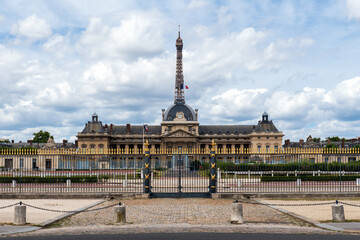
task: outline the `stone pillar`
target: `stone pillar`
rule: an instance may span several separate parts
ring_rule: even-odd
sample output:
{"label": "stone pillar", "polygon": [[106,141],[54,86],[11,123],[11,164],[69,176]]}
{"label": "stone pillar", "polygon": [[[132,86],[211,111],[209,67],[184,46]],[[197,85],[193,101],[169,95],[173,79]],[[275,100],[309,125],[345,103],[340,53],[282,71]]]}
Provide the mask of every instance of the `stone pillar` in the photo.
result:
{"label": "stone pillar", "polygon": [[210,193],[216,193],[217,178],[216,165],[215,147],[216,145],[214,141],[214,139],[212,143],[212,148],[210,154],[210,184],[209,189]]}
{"label": "stone pillar", "polygon": [[[26,206],[22,205],[18,206],[15,206],[14,217],[14,224],[17,225],[25,225],[26,223]],[[21,202],[20,203],[21,205]]]}
{"label": "stone pillar", "polygon": [[231,224],[242,224],[244,222],[243,219],[243,207],[241,203],[240,204],[237,200],[231,204]]}
{"label": "stone pillar", "polygon": [[148,141],[147,139],[146,142],[144,145],[145,149],[144,166],[144,193],[150,193],[151,191],[151,183],[150,179],[151,171],[151,167],[150,152],[148,146],[149,146]]}
{"label": "stone pillar", "polygon": [[67,179],[66,181],[66,185],[67,187],[71,187],[71,179]]}
{"label": "stone pillar", "polygon": [[332,215],[333,221],[339,222],[343,222],[345,221],[345,217],[343,205],[341,204],[334,204],[336,205],[332,205]]}
{"label": "stone pillar", "polygon": [[116,223],[125,224],[126,222],[126,210],[125,205],[124,205],[120,203],[119,204],[119,205],[115,207],[114,211],[116,215]]}

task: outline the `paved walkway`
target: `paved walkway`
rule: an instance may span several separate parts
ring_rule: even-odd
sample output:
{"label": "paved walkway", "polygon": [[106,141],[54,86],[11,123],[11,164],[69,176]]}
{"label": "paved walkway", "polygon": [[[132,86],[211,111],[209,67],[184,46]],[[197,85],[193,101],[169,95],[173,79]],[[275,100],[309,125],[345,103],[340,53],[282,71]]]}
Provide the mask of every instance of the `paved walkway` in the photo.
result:
{"label": "paved walkway", "polygon": [[[334,234],[339,232],[333,231],[329,231],[315,227],[307,222],[283,213],[275,209],[262,205],[256,205],[251,202],[247,202],[243,203],[245,225],[234,225],[230,224],[230,206],[233,200],[225,199],[125,199],[120,201],[126,206],[127,225],[118,225],[115,221],[114,207],[103,209],[99,211],[82,212],[62,220],[51,226],[51,228],[43,229],[33,232],[19,234],[23,236],[55,235],[74,234],[72,235],[84,234],[119,233],[168,232],[226,232],[263,233],[321,233]],[[100,208],[116,204],[119,200],[111,200],[98,205],[92,208]],[[75,203],[80,200],[67,200]],[[312,206],[313,210],[320,206]],[[54,205],[53,209],[58,209]],[[283,202],[290,203],[288,200]],[[43,215],[48,213],[44,211]]]}
{"label": "paved walkway", "polygon": [[[41,229],[41,227],[59,219],[72,215],[72,213],[60,212],[53,212],[45,211],[28,207],[26,209],[26,219],[27,225],[23,226],[16,226],[12,225],[14,218],[14,206],[4,209],[0,209],[0,235],[5,235],[9,234],[33,231]],[[18,199],[0,199],[0,207],[18,203],[21,201],[24,203],[38,207],[57,210],[65,210],[69,211],[76,210],[85,209],[92,206],[102,202],[105,200],[93,199],[81,199],[77,200],[57,199],[26,199],[22,200]]]}
{"label": "paved walkway", "polygon": [[[322,222],[327,221],[332,221],[332,214],[331,205],[323,205],[315,206],[309,205],[311,206],[281,206],[279,207],[286,210],[311,219]],[[270,204],[312,204],[328,202],[335,202],[335,198],[334,200],[270,200],[266,199],[261,201]],[[344,205],[344,209],[346,220],[353,220],[357,221],[360,220],[360,207],[355,207]],[[360,200],[340,200],[351,204],[360,205]]]}

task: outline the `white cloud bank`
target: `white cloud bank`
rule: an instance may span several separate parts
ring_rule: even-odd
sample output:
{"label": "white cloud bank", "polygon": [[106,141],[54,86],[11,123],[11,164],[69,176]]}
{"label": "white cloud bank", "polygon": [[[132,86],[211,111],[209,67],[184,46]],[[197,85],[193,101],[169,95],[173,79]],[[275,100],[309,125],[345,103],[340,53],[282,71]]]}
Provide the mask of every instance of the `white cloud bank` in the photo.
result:
{"label": "white cloud bank", "polygon": [[360,20],[360,1],[358,0],[347,0],[346,5],[347,5],[348,17],[351,19]]}
{"label": "white cloud bank", "polygon": [[[305,137],[310,134],[314,136],[325,137],[332,135],[336,135],[349,137],[355,137],[359,135],[360,125],[360,89],[360,77],[356,77],[351,79],[343,81],[336,85],[333,89],[329,90],[318,88],[305,87],[302,91],[294,93],[295,92],[275,91],[271,92],[267,89],[230,89],[213,97],[211,103],[204,103],[205,109],[199,110],[210,114],[207,118],[214,119],[220,122],[231,120],[231,123],[239,123],[244,122],[249,123],[248,119],[253,119],[253,125],[260,116],[265,109],[278,127],[278,129],[285,133],[285,138],[292,138],[300,136]],[[350,132],[355,135],[349,136],[349,129],[355,130]]]}
{"label": "white cloud bank", "polygon": [[11,33],[19,37],[25,37],[29,38],[33,40],[38,40],[46,38],[50,36],[52,32],[51,29],[50,25],[45,19],[39,18],[35,15],[32,15],[22,20],[20,20],[15,24],[13,25],[11,29]]}

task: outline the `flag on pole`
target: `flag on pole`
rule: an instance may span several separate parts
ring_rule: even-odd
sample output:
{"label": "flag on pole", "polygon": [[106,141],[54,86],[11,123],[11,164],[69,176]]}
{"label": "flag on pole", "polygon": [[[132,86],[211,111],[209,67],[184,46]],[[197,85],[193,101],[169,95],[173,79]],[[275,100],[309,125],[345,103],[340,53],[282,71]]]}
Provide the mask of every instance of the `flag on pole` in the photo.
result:
{"label": "flag on pole", "polygon": [[189,88],[186,84],[185,87],[186,89],[190,89]]}
{"label": "flag on pole", "polygon": [[143,125],[145,131],[148,132],[148,125]]}

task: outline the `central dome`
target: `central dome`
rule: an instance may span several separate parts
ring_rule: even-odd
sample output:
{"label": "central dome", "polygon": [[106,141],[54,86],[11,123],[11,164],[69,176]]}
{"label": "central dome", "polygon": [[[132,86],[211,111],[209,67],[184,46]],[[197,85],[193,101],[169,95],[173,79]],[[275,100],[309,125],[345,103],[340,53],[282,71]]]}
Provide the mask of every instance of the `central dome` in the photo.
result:
{"label": "central dome", "polygon": [[185,119],[188,121],[197,121],[195,112],[191,107],[186,104],[182,103],[172,104],[165,112],[164,115],[164,121],[173,121],[176,116],[177,112],[183,112],[184,114]]}

